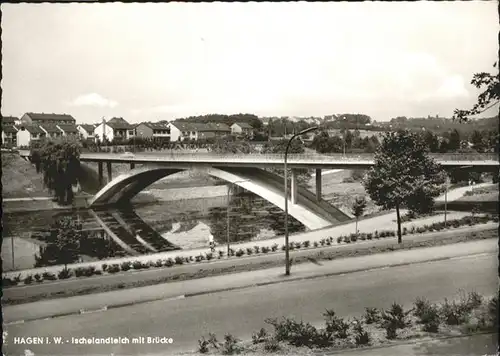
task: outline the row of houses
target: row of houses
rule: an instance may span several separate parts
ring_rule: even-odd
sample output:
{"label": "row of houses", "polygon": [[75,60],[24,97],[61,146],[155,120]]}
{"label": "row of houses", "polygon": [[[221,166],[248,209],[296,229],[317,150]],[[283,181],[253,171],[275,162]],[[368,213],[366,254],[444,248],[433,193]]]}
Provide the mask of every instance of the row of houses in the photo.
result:
{"label": "row of houses", "polygon": [[222,123],[196,123],[183,121],[161,122],[157,123],[147,122],[136,124],[131,124],[121,117],[117,117],[94,124],[76,124],[76,120],[70,115],[66,114],[26,113],[20,119],[15,117],[2,117],[2,144],[14,146],[28,146],[31,141],[47,137],[75,136],[85,140],[100,141],[128,140],[134,137],[149,138],[165,138],[171,141],[197,140],[214,138],[229,135],[244,135],[251,136],[253,132],[253,127],[246,123],[235,123],[230,126]]}

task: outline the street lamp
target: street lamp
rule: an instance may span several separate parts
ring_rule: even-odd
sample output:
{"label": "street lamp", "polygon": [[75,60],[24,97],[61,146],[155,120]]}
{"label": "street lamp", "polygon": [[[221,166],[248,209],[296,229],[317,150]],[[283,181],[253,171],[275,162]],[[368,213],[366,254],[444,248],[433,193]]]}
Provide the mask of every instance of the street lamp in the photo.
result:
{"label": "street lamp", "polygon": [[243,181],[238,181],[232,182],[230,186],[228,186],[227,195],[228,206],[227,207],[227,258],[231,257],[230,256],[230,195],[231,187],[234,187],[235,184],[240,183],[248,182],[248,180],[241,180]]}
{"label": "street lamp", "polygon": [[318,126],[314,126],[301,131],[295,134],[290,138],[288,142],[285,150],[284,163],[284,178],[285,200],[285,259],[285,275],[290,275],[290,269],[289,248],[288,222],[288,193],[287,170],[287,159],[288,151],[292,141],[295,137],[300,136],[320,128]]}

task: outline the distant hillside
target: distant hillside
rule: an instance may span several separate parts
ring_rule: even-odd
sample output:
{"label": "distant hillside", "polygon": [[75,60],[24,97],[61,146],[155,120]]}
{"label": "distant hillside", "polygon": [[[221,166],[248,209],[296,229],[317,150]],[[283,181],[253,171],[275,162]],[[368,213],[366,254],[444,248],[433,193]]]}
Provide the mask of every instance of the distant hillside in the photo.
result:
{"label": "distant hillside", "polygon": [[378,125],[387,129],[399,129],[399,128],[420,130],[423,128],[438,134],[450,131],[456,129],[462,134],[469,135],[475,130],[498,130],[499,122],[498,116],[495,117],[483,118],[472,120],[466,123],[461,123],[448,118],[435,117],[419,118],[410,118],[402,117],[394,118],[389,122],[379,123]]}

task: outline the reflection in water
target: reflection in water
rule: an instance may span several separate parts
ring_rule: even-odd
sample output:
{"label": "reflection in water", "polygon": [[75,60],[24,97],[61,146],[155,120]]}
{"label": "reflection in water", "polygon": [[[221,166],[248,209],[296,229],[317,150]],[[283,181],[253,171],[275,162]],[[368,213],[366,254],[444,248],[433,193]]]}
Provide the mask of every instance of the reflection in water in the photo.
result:
{"label": "reflection in water", "polygon": [[[190,248],[207,247],[208,237],[211,233],[218,244],[225,244],[227,240],[228,222],[228,203],[226,197],[164,202],[120,209],[96,210],[76,210],[69,212],[57,213],[52,211],[24,214],[4,214],[4,235],[2,253],[4,270],[12,270],[12,258],[10,245],[14,242],[14,269],[22,269],[83,261],[90,261],[130,255],[148,254],[182,248]],[[284,213],[262,198],[247,193],[229,197],[229,229],[231,242],[249,241],[265,238],[284,233]],[[305,227],[292,217],[289,217],[289,232],[303,231]]]}

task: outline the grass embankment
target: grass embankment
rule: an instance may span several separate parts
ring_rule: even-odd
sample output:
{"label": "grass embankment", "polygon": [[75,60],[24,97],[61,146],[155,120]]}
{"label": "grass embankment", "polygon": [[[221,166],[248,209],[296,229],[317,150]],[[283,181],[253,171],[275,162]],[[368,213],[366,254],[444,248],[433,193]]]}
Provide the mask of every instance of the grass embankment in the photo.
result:
{"label": "grass embankment", "polygon": [[[323,327],[318,328],[306,322],[284,317],[282,320],[270,319],[262,321],[271,326],[271,331],[262,328],[254,333],[251,340],[242,341],[228,333],[219,342],[217,335],[209,333],[207,338],[203,337],[198,340],[198,350],[189,355],[222,354],[228,355],[243,353],[247,355],[277,354],[286,355],[300,355],[335,354],[352,349],[362,349],[395,345],[412,340],[420,341],[440,338],[498,332],[498,296],[483,296],[475,292],[466,293],[460,290],[458,294],[450,299],[445,298],[441,303],[432,303],[424,297],[417,297],[409,310],[400,304],[394,303],[387,310],[380,310],[367,306],[361,317],[344,319],[337,316],[334,310],[327,308],[324,314],[325,322]],[[379,349],[381,355],[383,350]]]}
{"label": "grass embankment", "polygon": [[17,198],[40,197],[47,197],[49,195],[43,184],[43,176],[41,173],[37,173],[35,167],[29,162],[23,159],[16,153],[9,153],[1,152],[2,166],[2,192],[3,198]]}
{"label": "grass embankment", "polygon": [[[9,299],[9,290],[16,291],[16,287],[7,287],[4,292],[3,304],[21,304],[46,299],[65,297],[110,291],[120,289],[141,287],[177,281],[188,280],[241,272],[260,270],[283,265],[282,254],[279,250],[275,253],[269,252],[258,256],[245,258],[233,257],[229,259],[218,260],[215,256],[208,262],[205,256],[204,261],[178,258],[164,261],[150,262],[153,264],[131,263],[114,266],[103,265],[104,272],[95,268],[78,270],[79,278],[92,276],[97,270],[99,277],[87,278],[79,283],[71,283],[74,278],[68,279],[68,283],[61,283],[52,288],[50,283],[42,283],[41,287],[46,285],[45,291],[37,292],[34,285],[30,296],[24,291]],[[361,244],[350,243],[343,246],[321,247],[311,246],[299,249],[296,244],[291,254],[294,265],[306,262],[337,259],[370,255],[401,250],[408,250],[417,248],[438,246],[483,239],[498,238],[498,233],[495,228],[481,231],[443,231],[421,235],[418,239],[397,244],[394,240],[390,241],[367,241]],[[32,276],[30,275],[23,280],[24,284],[35,284],[43,282],[44,275]],[[4,279],[4,286],[21,283],[21,278]],[[57,276],[61,279],[67,279],[74,275],[72,270]],[[146,270],[146,273],[130,274],[125,271]],[[334,238],[332,237],[321,244],[329,246]],[[49,280],[58,279],[53,274]],[[115,274],[121,270],[126,273]]]}

